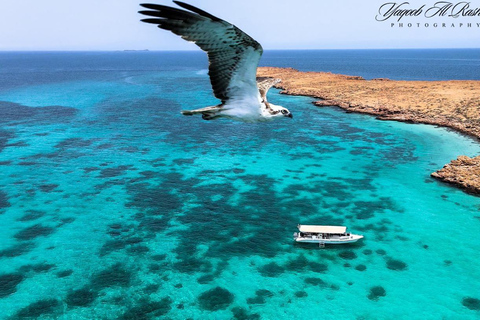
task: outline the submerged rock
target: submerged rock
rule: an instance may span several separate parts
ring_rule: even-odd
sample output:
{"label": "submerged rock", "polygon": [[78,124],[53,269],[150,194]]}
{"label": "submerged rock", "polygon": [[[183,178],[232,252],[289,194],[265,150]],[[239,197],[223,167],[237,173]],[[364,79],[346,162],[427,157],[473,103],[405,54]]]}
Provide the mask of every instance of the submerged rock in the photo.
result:
{"label": "submerged rock", "polygon": [[352,260],[357,258],[357,256],[355,252],[348,250],[347,250],[339,253],[338,256],[344,259],[348,260]]}
{"label": "submerged rock", "polygon": [[0,298],[3,298],[7,296],[16,292],[16,288],[18,284],[24,280],[24,276],[20,274],[16,273],[12,273],[10,274],[6,274],[0,275]]}
{"label": "submerged rock", "polygon": [[370,289],[370,292],[368,296],[368,299],[375,301],[382,297],[386,296],[386,290],[381,286],[375,286]]}
{"label": "submerged rock", "polygon": [[399,260],[393,259],[388,259],[386,263],[388,269],[399,271],[405,270],[407,268],[407,264],[404,262]]}
{"label": "submerged rock", "polygon": [[231,309],[235,320],[255,320],[260,319],[260,315],[256,313],[250,314],[248,312],[245,308],[239,307],[235,307]]}
{"label": "submerged rock", "polygon": [[69,293],[66,298],[65,302],[66,302],[68,306],[73,307],[84,307],[89,305],[94,302],[98,295],[99,294],[95,291],[89,288],[80,288],[82,289],[75,290]]}
{"label": "submerged rock", "polygon": [[462,304],[466,307],[471,310],[480,310],[480,299],[469,297],[464,297],[462,301]]}
{"label": "submerged rock", "polygon": [[162,316],[168,313],[171,309],[172,299],[167,296],[159,301],[155,301],[147,299],[143,299],[136,305],[126,311],[118,320],[143,319],[158,319]]}
{"label": "submerged rock", "polygon": [[276,277],[283,273],[286,270],[275,262],[272,262],[265,265],[258,269],[259,272],[265,277]]}
{"label": "submerged rock", "polygon": [[361,264],[358,265],[354,268],[359,271],[365,271],[367,268],[365,265]]}
{"label": "submerged rock", "polygon": [[225,309],[232,303],[234,299],[234,295],[227,290],[218,286],[214,288],[202,293],[198,298],[199,303],[201,308],[205,310],[212,311],[220,310]]}
{"label": "submerged rock", "polygon": [[46,226],[44,226],[40,224],[36,224],[36,225],[29,227],[18,232],[14,235],[15,238],[22,241],[31,240],[41,236],[46,236],[54,232],[54,228]]}
{"label": "submerged rock", "polygon": [[114,286],[125,287],[129,286],[133,277],[132,271],[128,270],[126,266],[121,264],[122,263],[117,263],[108,268],[101,271],[92,277],[91,281],[91,285],[95,288],[101,289]]}
{"label": "submerged rock", "polygon": [[51,314],[55,314],[61,305],[59,301],[55,299],[43,299],[45,300],[40,300],[29,305],[19,310],[16,316],[20,319],[35,319],[43,315]]}
{"label": "submerged rock", "polygon": [[[10,207],[10,204],[9,199],[6,193],[0,190],[0,209],[1,210],[4,208]],[[0,212],[1,213],[2,213],[1,211]]]}
{"label": "submerged rock", "polygon": [[256,293],[255,297],[251,298],[248,298],[247,301],[248,304],[263,304],[266,302],[266,298],[274,296],[273,295],[273,293],[268,290],[264,289],[259,289],[261,290],[257,290]]}

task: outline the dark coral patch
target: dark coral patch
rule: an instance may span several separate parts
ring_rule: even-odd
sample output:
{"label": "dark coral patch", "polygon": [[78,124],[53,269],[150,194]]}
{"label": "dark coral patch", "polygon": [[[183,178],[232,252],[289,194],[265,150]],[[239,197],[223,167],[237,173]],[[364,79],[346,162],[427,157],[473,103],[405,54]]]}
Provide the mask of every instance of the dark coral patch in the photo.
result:
{"label": "dark coral patch", "polygon": [[15,121],[41,121],[58,122],[67,118],[73,117],[79,110],[69,107],[56,106],[34,107],[30,107],[21,105],[16,103],[1,101],[0,104],[0,122]]}
{"label": "dark coral patch", "polygon": [[19,310],[16,315],[18,318],[23,319],[25,318],[30,319],[37,318],[44,315],[51,315],[55,314],[61,310],[59,310],[61,305],[60,301],[53,299],[44,299],[33,303]]}
{"label": "dark coral patch", "polygon": [[144,240],[140,237],[129,237],[131,238],[127,238],[126,237],[125,242],[130,245],[133,244],[137,244],[142,242]]}
{"label": "dark coral patch", "polygon": [[126,286],[130,285],[133,276],[131,271],[130,271],[124,266],[120,263],[118,263],[98,273],[92,277],[91,282],[92,286],[95,288],[101,289],[114,286],[126,287]]}
{"label": "dark coral patch", "polygon": [[158,255],[154,255],[150,258],[152,258],[152,260],[157,261],[162,261],[166,259],[167,257],[167,255],[165,254],[156,254]]}
{"label": "dark coral patch", "polygon": [[82,169],[85,171],[83,172],[87,174],[91,172],[100,170],[99,168],[95,167],[86,167]]}
{"label": "dark coral patch", "polygon": [[205,260],[201,260],[193,257],[188,257],[190,258],[185,258],[179,261],[173,265],[175,269],[179,271],[179,272],[191,274],[198,272],[198,271],[207,272],[211,271],[212,267],[212,266],[210,262]]}
{"label": "dark coral patch", "polygon": [[47,193],[51,192],[56,189],[59,185],[57,184],[42,184],[44,185],[40,185],[39,187],[42,192],[46,192]]}
{"label": "dark coral patch", "polygon": [[121,250],[127,247],[127,243],[123,240],[109,240],[105,242],[100,251],[99,255],[102,257],[115,251]]}
{"label": "dark coral patch", "polygon": [[338,256],[342,258],[342,259],[351,260],[356,259],[357,257],[356,253],[350,250],[346,250],[339,253]]}
{"label": "dark coral patch", "polygon": [[38,273],[47,272],[51,269],[56,267],[56,265],[55,264],[39,263],[37,264],[30,264],[24,265],[18,269],[23,273],[32,272]]}
{"label": "dark coral patch", "polygon": [[147,294],[151,294],[157,292],[160,287],[160,285],[158,284],[149,284],[151,285],[147,285],[143,290],[144,293]]}
{"label": "dark coral patch", "polygon": [[365,249],[363,252],[364,255],[371,255],[372,254],[372,250],[368,249]]}
{"label": "dark coral patch", "polygon": [[367,267],[365,265],[361,264],[358,265],[354,268],[359,271],[365,271]]}
{"label": "dark coral patch", "polygon": [[309,262],[305,257],[304,255],[300,255],[295,258],[296,259],[290,260],[286,263],[285,268],[286,269],[290,271],[295,271],[299,272],[305,269],[309,266]]}
{"label": "dark coral patch", "polygon": [[123,174],[127,171],[131,169],[134,166],[128,165],[124,165],[120,166],[112,168],[108,168],[101,170],[100,175],[101,178],[110,178],[119,176]]}
{"label": "dark coral patch", "polygon": [[31,243],[24,243],[15,245],[0,251],[0,258],[3,257],[9,257],[7,258],[16,257],[22,255],[29,252],[35,246]]}
{"label": "dark coral patch", "polygon": [[388,269],[399,271],[405,270],[407,268],[407,264],[404,262],[399,260],[393,259],[387,259],[386,263]]}
{"label": "dark coral patch", "polygon": [[307,278],[303,281],[307,284],[317,286],[326,286],[326,282],[323,280],[319,278],[311,277]]}
{"label": "dark coral patch", "polygon": [[218,310],[225,309],[232,303],[234,299],[234,295],[227,290],[218,286],[214,288],[204,292],[198,297],[199,305],[203,310],[214,311]]}
{"label": "dark coral patch", "polygon": [[159,232],[163,231],[167,229],[169,225],[169,220],[165,218],[154,218],[148,217],[150,218],[145,218],[142,220],[141,227],[146,229],[152,232]]}
{"label": "dark coral patch", "polygon": [[379,286],[375,286],[370,289],[370,292],[368,296],[368,299],[375,301],[376,301],[381,297],[386,296],[386,291],[383,287]]}
{"label": "dark coral patch", "polygon": [[235,307],[231,309],[235,320],[257,320],[261,319],[259,314],[255,313],[251,314],[244,308],[240,307]]}
{"label": "dark coral patch", "polygon": [[377,254],[382,256],[386,255],[386,251],[382,249],[379,249],[375,251]]}
{"label": "dark coral patch", "polygon": [[152,301],[148,299],[144,299],[140,300],[138,304],[134,306],[125,312],[119,319],[124,320],[136,319],[140,320],[157,319],[162,316],[168,313],[171,309],[172,300],[168,296],[158,301]]}
{"label": "dark coral patch", "polygon": [[264,289],[261,289],[256,291],[256,295],[254,297],[250,298],[247,299],[247,303],[250,304],[263,304],[266,302],[266,298],[274,296],[273,295],[273,293],[268,290]]}
{"label": "dark coral patch", "polygon": [[60,142],[55,145],[55,148],[63,149],[78,148],[85,148],[90,146],[93,142],[93,140],[88,140],[80,138],[74,137],[76,138],[69,138],[64,140]]}
{"label": "dark coral patch", "polygon": [[270,263],[265,265],[259,268],[258,271],[263,275],[261,276],[270,277],[276,277],[283,273],[285,271],[283,267],[279,266],[277,263],[273,262]]}
{"label": "dark coral patch", "polygon": [[154,273],[158,273],[162,270],[162,266],[159,264],[154,263],[147,266],[149,267],[149,271]]}
{"label": "dark coral patch", "polygon": [[295,294],[296,297],[299,298],[307,297],[308,296],[307,292],[303,291],[296,291]]}
{"label": "dark coral patch", "polygon": [[[15,135],[11,132],[3,130],[0,130],[0,152],[5,148],[8,146],[8,142],[10,139],[14,138]],[[1,103],[0,101],[0,105],[1,107]],[[1,113],[1,109],[0,107],[0,111]],[[1,122],[1,118],[0,120]]]}
{"label": "dark coral patch", "polygon": [[10,203],[8,199],[8,197],[6,193],[0,190],[0,210],[4,209],[5,208],[10,207]]}
{"label": "dark coral patch", "polygon": [[90,305],[94,302],[98,295],[98,292],[87,287],[79,289],[73,291],[68,294],[65,301],[69,307],[85,307]]}
{"label": "dark coral patch", "polygon": [[31,240],[41,236],[46,236],[52,233],[53,233],[54,229],[50,227],[41,225],[42,224],[37,224],[35,225],[27,228],[20,231],[14,235],[15,238],[22,241]]}
{"label": "dark coral patch", "polygon": [[185,158],[187,159],[179,158],[181,159],[177,159],[173,160],[174,163],[180,166],[185,165],[191,165],[195,163],[196,158]]}
{"label": "dark coral patch", "polygon": [[462,302],[463,306],[464,306],[471,310],[480,310],[480,299],[469,297],[464,297],[462,300]]}
{"label": "dark coral patch", "polygon": [[323,273],[327,271],[328,269],[328,265],[321,263],[314,262],[310,262],[309,265],[310,270],[314,272],[321,273]]}
{"label": "dark coral patch", "polygon": [[60,219],[61,222],[60,225],[63,225],[74,222],[75,220],[75,218],[71,217],[68,217]]}
{"label": "dark coral patch", "polygon": [[358,201],[354,203],[355,207],[352,211],[356,214],[356,218],[362,220],[371,218],[375,216],[376,206],[377,203],[375,202]]}
{"label": "dark coral patch", "polygon": [[24,276],[20,274],[16,273],[12,273],[10,274],[6,274],[0,275],[0,298],[3,298],[12,294],[16,292],[16,288],[18,284],[22,282],[24,280]]}
{"label": "dark coral patch", "polygon": [[25,215],[24,214],[21,218],[17,219],[18,221],[27,222],[25,221],[30,221],[38,219],[42,217],[46,214],[46,212],[37,210],[28,210]]}
{"label": "dark coral patch", "polygon": [[70,276],[73,272],[73,270],[69,269],[65,270],[63,270],[56,273],[56,275],[58,278],[62,278]]}
{"label": "dark coral patch", "polygon": [[127,250],[128,253],[133,254],[140,255],[148,253],[150,250],[147,246],[139,245],[135,246],[132,246],[129,248]]}
{"label": "dark coral patch", "polygon": [[212,281],[216,278],[215,275],[209,274],[201,276],[197,280],[197,282],[201,284],[206,284]]}

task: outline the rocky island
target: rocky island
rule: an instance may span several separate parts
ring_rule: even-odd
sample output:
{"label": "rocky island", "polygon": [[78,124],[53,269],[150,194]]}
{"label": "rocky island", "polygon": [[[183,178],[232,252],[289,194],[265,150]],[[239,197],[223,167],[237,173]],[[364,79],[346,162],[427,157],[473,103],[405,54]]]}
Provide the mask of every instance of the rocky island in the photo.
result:
{"label": "rocky island", "polygon": [[[367,80],[361,77],[335,74],[323,72],[303,72],[290,68],[260,67],[258,71],[258,76],[279,78],[283,81],[275,86],[281,89],[283,94],[309,96],[320,99],[313,103],[318,106],[337,106],[349,112],[356,112],[374,115],[383,120],[393,120],[414,123],[422,123],[448,127],[460,132],[480,139],[480,81],[461,80],[439,81],[399,81],[383,78]],[[436,178],[455,185],[468,192],[480,195],[480,155],[473,158],[465,156],[461,156],[431,175]]]}

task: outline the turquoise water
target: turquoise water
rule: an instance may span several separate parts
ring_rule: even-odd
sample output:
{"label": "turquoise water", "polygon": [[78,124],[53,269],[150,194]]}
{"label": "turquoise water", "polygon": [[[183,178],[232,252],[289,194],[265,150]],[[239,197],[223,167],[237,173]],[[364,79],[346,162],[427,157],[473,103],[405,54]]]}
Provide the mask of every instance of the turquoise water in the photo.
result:
{"label": "turquoise water", "polygon": [[[348,114],[335,108],[315,108],[310,98],[280,95],[276,89],[269,93],[269,100],[292,110],[294,118],[270,123],[248,124],[220,120],[209,122],[179,114],[181,109],[204,107],[217,101],[212,97],[203,61],[196,62],[196,55],[159,56],[158,63],[149,70],[141,55],[85,53],[91,63],[81,63],[74,57],[58,53],[54,63],[48,62],[48,54],[32,55],[17,54],[22,66],[2,71],[6,83],[0,90],[0,220],[0,305],[1,319],[79,319],[283,319],[320,317],[327,319],[475,319],[479,317],[480,282],[479,255],[480,199],[429,178],[431,173],[462,153],[471,156],[480,154],[479,142],[448,130],[431,126],[379,121],[366,115]],[[366,237],[356,244],[320,249],[313,245],[296,245],[291,239],[298,223],[345,225]],[[77,65],[64,67],[69,56]]]}

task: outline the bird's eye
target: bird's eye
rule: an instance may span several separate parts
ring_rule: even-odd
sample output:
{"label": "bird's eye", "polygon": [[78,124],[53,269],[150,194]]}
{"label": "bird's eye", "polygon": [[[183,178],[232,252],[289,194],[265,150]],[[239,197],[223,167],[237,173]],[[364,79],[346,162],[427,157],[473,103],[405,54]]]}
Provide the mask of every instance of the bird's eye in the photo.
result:
{"label": "bird's eye", "polygon": [[280,111],[283,113],[281,114],[287,114],[288,112],[288,111],[284,109]]}

